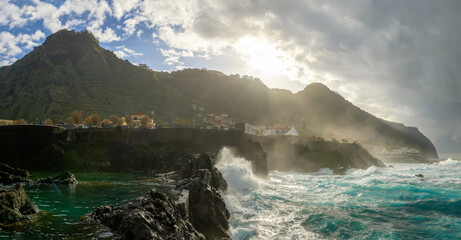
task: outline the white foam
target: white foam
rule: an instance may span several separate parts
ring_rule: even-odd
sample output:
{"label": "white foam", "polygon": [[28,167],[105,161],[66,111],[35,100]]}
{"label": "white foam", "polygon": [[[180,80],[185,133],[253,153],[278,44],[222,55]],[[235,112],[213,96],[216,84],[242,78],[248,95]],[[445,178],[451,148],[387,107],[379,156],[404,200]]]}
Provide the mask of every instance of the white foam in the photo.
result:
{"label": "white foam", "polygon": [[216,166],[220,171],[227,182],[229,186],[228,191],[237,193],[245,191],[249,189],[254,189],[258,188],[259,182],[258,178],[253,174],[251,163],[243,158],[235,157],[228,148],[223,148],[220,152],[218,156],[218,162]]}

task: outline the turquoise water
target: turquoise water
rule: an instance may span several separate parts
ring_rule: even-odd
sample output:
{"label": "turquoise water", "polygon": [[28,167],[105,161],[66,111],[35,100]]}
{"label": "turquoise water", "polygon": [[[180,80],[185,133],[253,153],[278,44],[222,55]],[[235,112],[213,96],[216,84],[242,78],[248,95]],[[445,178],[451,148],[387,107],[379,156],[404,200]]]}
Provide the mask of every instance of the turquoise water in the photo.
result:
{"label": "turquoise water", "polygon": [[[89,239],[94,238],[98,239],[111,238],[106,229],[83,224],[79,221],[82,216],[90,212],[99,206],[111,204],[116,205],[120,205],[132,200],[144,194],[154,187],[158,189],[166,189],[167,187],[154,183],[151,179],[152,175],[126,174],[108,174],[94,173],[88,174],[76,173],[76,178],[83,183],[72,186],[58,186],[60,195],[50,186],[24,186],[25,190],[28,196],[41,210],[41,216],[38,221],[20,226],[10,229],[0,229],[0,239]],[[55,175],[55,173],[32,173],[32,177]]]}
{"label": "turquoise water", "polygon": [[[328,168],[316,173],[272,172],[264,179],[253,176],[251,172],[251,165],[243,159],[233,157],[229,152],[223,151],[218,167],[229,182],[229,192],[224,197],[231,214],[231,234],[233,239],[461,239],[461,162],[449,159],[437,165],[415,164],[393,164],[395,168],[380,168],[372,167],[366,170],[350,170],[343,176],[335,176]],[[424,174],[424,182],[414,175]]]}

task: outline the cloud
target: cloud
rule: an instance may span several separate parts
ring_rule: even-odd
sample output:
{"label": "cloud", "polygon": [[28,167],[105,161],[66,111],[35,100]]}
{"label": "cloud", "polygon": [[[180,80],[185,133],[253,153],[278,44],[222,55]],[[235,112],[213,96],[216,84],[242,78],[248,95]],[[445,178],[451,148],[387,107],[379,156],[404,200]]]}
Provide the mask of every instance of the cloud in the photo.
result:
{"label": "cloud", "polygon": [[457,143],[461,143],[461,126],[459,126],[456,131],[454,135],[452,136],[452,140],[456,142]]}
{"label": "cloud", "polygon": [[38,30],[32,34],[20,34],[16,36],[6,31],[0,32],[0,66],[9,65],[15,61],[16,61],[16,55],[20,54],[24,50],[29,50],[34,47],[38,45],[39,40],[45,37],[45,35],[42,31]]}
{"label": "cloud", "polygon": [[123,45],[115,47],[117,50],[113,52],[120,58],[123,59],[125,59],[132,56],[143,56],[143,53],[139,53],[134,51],[134,50],[127,48]]}
{"label": "cloud", "polygon": [[101,42],[105,43],[115,41],[120,41],[121,39],[115,32],[113,29],[109,28],[108,27],[104,29],[97,27],[91,27],[87,29]]}
{"label": "cloud", "polygon": [[112,5],[113,13],[116,18],[120,20],[125,14],[126,13],[131,11],[139,6],[140,2],[139,0],[113,0]]}
{"label": "cloud", "polygon": [[[362,108],[380,117],[419,126],[423,131],[436,138],[442,136],[452,142],[452,132],[458,128],[457,119],[461,119],[461,82],[459,78],[461,66],[461,50],[460,1],[406,1],[354,0],[346,1],[314,0],[259,1],[191,0],[153,1],[129,0],[68,0],[54,4],[39,0],[20,5],[16,1],[0,0],[0,24],[9,28],[1,30],[3,39],[18,38],[11,31],[43,20],[43,28],[53,32],[65,27],[86,26],[102,42],[122,41],[132,36],[139,38],[144,33],[152,34],[154,47],[158,47],[165,58],[163,62],[172,69],[183,68],[190,59],[210,60],[228,57],[228,61],[243,67],[237,70],[222,63],[220,70],[230,69],[259,77],[271,87],[282,87],[284,81],[293,80],[284,86],[294,91],[302,90],[303,85],[316,81],[322,82]],[[11,43],[3,42],[0,61],[4,64],[22,53],[21,48],[33,46],[37,41],[32,39],[26,43],[15,41]],[[118,56],[124,58],[136,55],[122,49],[117,49]]]}

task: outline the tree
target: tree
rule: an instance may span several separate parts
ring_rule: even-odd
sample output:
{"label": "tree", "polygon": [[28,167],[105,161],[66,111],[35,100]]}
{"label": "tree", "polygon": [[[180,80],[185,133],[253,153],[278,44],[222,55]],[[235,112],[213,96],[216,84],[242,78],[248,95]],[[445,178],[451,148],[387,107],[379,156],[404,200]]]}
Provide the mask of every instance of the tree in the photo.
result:
{"label": "tree", "polygon": [[187,127],[189,123],[189,120],[188,119],[184,119],[184,126]]}
{"label": "tree", "polygon": [[4,125],[8,125],[8,122],[3,120],[0,120],[0,126]]}
{"label": "tree", "polygon": [[151,71],[150,67],[147,65],[142,63],[137,66],[142,69]]}
{"label": "tree", "polygon": [[110,120],[108,119],[104,119],[99,123],[104,126],[109,126],[113,124],[114,123]]}
{"label": "tree", "polygon": [[181,124],[181,120],[183,120],[179,117],[177,117],[176,120],[176,124],[179,126]]}
{"label": "tree", "polygon": [[15,120],[13,121],[13,125],[22,125],[26,124],[26,123],[25,119],[18,119],[20,120]]}
{"label": "tree", "polygon": [[45,124],[43,125],[48,125],[49,126],[53,125],[53,121],[49,118],[45,119],[43,123]]}
{"label": "tree", "polygon": [[156,121],[156,125],[159,129],[160,128],[164,127],[164,122],[162,120],[158,120]]}
{"label": "tree", "polygon": [[77,124],[81,122],[82,120],[82,112],[77,110],[76,110],[72,112],[69,117],[67,117],[65,121],[67,122],[65,123],[72,124]]}
{"label": "tree", "polygon": [[125,121],[128,126],[131,126],[132,125],[132,121],[131,116],[127,116],[129,115],[125,116]]}
{"label": "tree", "polygon": [[147,126],[147,124],[149,120],[145,115],[144,117],[143,117],[139,120],[141,120],[141,125],[143,126]]}
{"label": "tree", "polygon": [[112,115],[110,116],[112,123],[116,126],[121,126],[123,123],[122,118],[118,116],[114,115]]}
{"label": "tree", "polygon": [[100,120],[100,118],[98,114],[93,114],[91,115],[86,118],[85,117],[84,123],[85,125],[89,125],[94,126],[98,124]]}

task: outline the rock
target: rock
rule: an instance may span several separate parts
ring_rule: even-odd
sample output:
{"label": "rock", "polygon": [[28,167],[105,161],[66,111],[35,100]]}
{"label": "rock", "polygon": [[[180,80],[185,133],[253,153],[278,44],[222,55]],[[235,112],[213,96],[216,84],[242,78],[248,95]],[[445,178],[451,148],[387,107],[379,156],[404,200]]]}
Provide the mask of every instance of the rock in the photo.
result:
{"label": "rock", "polygon": [[178,178],[178,173],[175,171],[171,171],[173,172],[170,172],[162,174],[156,174],[155,176],[155,180],[160,182],[169,183],[176,183],[176,182]]}
{"label": "rock", "polygon": [[14,168],[4,163],[1,163],[0,161],[0,171],[6,172],[20,177],[26,178],[30,176],[28,171],[22,169],[16,168]]}
{"label": "rock", "polygon": [[29,177],[29,172],[18,168],[14,168],[4,163],[0,163],[0,184],[7,185],[8,185],[21,182],[27,182],[31,181],[25,178]]}
{"label": "rock", "polygon": [[388,168],[394,168],[394,166],[393,165],[389,165]]}
{"label": "rock", "polygon": [[[177,176],[176,180],[182,180],[191,178],[198,169],[208,169],[211,174],[211,184],[214,188],[222,191],[226,191],[228,186],[226,180],[222,176],[218,169],[214,166],[216,162],[216,154],[204,153],[195,155],[178,149],[170,145],[164,145],[160,152],[154,159],[154,164],[155,168],[162,173],[177,172]],[[171,175],[168,176],[156,175],[161,178],[166,177],[171,180]]]}
{"label": "rock", "polygon": [[223,177],[221,173],[214,165],[216,162],[216,155],[207,153],[205,154],[200,154],[192,159],[192,161],[181,168],[179,175],[180,179],[191,178],[189,177],[197,178],[202,176],[195,176],[198,170],[205,169],[209,170],[210,176],[210,183],[208,184],[218,190],[226,191],[228,186],[227,181]]}
{"label": "rock", "polygon": [[340,167],[338,168],[337,168],[333,170],[333,174],[338,175],[345,175],[345,174],[348,169],[344,167]]}
{"label": "rock", "polygon": [[161,193],[153,189],[148,193],[120,207],[115,207],[111,205],[107,206],[102,206],[93,211],[86,217],[86,221],[97,222],[109,227],[124,239],[192,239],[206,239],[203,235],[196,231],[192,224],[188,221],[185,210]]}
{"label": "rock", "polygon": [[252,163],[253,170],[256,175],[261,176],[267,176],[268,172],[268,168],[267,163],[268,154],[264,151],[263,147],[260,142],[254,141],[250,140],[252,139],[247,139],[246,143],[242,141],[237,147],[238,151],[237,155],[241,156],[246,159]]}
{"label": "rock", "polygon": [[423,178],[425,176],[422,174],[415,174],[415,177],[418,177]]}
{"label": "rock", "polygon": [[78,182],[75,177],[71,172],[67,171],[66,171],[54,177],[41,178],[35,181],[34,183],[37,184],[50,184],[54,183],[55,184],[70,185],[77,184]]}
{"label": "rock", "polygon": [[228,218],[229,220],[230,215],[226,207],[225,203],[218,190],[211,185],[213,180],[212,173],[207,169],[198,169],[190,180],[190,181],[178,187],[181,190],[188,189],[188,194],[186,204],[187,214],[190,220],[190,221],[197,230],[202,233],[209,239],[216,239],[229,238],[227,231],[229,227]]}
{"label": "rock", "polygon": [[32,219],[34,215],[40,211],[35,204],[28,198],[20,182],[12,189],[8,190],[4,188],[0,188],[0,225],[6,225],[14,223],[21,220]]}

